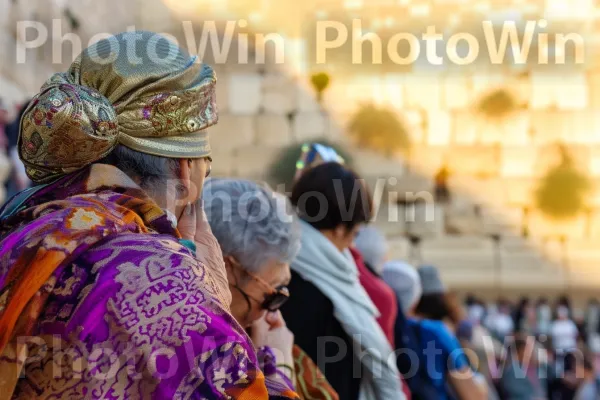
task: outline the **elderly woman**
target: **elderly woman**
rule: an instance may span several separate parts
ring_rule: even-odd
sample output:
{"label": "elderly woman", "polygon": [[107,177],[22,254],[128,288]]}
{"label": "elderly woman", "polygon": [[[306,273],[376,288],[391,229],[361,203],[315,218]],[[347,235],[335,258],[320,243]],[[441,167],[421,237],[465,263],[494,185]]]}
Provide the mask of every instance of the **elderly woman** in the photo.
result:
{"label": "elderly woman", "polygon": [[291,276],[289,264],[295,257],[300,247],[300,227],[288,199],[264,187],[250,181],[229,179],[209,179],[203,190],[204,209],[213,232],[221,246],[233,299],[231,306],[232,314],[241,325],[250,331],[255,342],[261,341],[261,335],[255,335],[266,330],[271,332],[284,331],[288,333],[276,349],[282,356],[280,367],[288,372],[290,378],[295,378],[299,394],[304,399],[338,400],[338,396],[312,361],[299,347],[293,346],[293,336],[285,326],[279,308],[288,300],[289,294],[287,287]]}
{"label": "elderly woman", "polygon": [[131,32],[107,39],[84,51],[67,72],[53,76],[29,105],[21,120],[19,151],[30,178],[39,185],[13,198],[1,212],[0,235],[0,339],[2,394],[15,398],[151,398],[270,399],[297,398],[288,379],[276,368],[277,358],[265,347],[257,354],[251,340],[228,311],[231,298],[219,247],[203,220],[204,213],[194,206],[210,168],[211,152],[206,128],[216,123],[215,88],[216,78],[213,71],[162,37],[148,32]]}
{"label": "elderly woman", "polygon": [[402,392],[400,378],[392,356],[393,351],[384,333],[376,321],[378,311],[359,281],[357,266],[348,250],[361,226],[370,220],[372,204],[367,188],[353,171],[335,162],[319,164],[304,172],[295,184],[291,198],[292,204],[296,206],[301,220],[301,250],[291,265],[292,277],[289,288],[293,296],[282,308],[283,315],[298,344],[319,366],[340,397],[345,400],[359,399],[400,400],[405,398]]}

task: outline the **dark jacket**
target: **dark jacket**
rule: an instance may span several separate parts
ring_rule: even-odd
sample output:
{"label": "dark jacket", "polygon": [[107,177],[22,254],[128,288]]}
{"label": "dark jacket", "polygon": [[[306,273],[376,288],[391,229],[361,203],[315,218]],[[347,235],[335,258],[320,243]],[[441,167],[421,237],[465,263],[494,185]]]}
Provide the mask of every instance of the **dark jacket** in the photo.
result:
{"label": "dark jacket", "polygon": [[334,310],[332,302],[315,286],[301,277],[296,272],[292,271],[292,278],[289,287],[291,295],[289,301],[282,307],[281,311],[288,327],[294,335],[295,344],[305,351],[310,358],[314,361],[324,374],[326,378],[342,400],[358,400],[360,389],[361,363],[356,359],[351,340],[345,332],[340,323],[334,316]]}

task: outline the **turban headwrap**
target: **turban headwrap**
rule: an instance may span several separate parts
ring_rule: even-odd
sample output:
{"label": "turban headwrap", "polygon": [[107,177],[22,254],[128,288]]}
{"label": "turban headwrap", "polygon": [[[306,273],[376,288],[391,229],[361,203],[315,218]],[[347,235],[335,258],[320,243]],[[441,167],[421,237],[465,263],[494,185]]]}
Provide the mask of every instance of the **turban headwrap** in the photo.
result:
{"label": "turban headwrap", "polygon": [[75,61],[66,73],[58,73],[49,79],[30,103],[21,120],[19,151],[29,176],[34,182],[45,183],[104,159],[119,144],[143,153],[170,158],[202,158],[210,155],[211,150],[206,129],[216,123],[218,118],[215,95],[216,77],[214,71],[162,36],[149,32],[128,32],[99,41],[86,49]]}

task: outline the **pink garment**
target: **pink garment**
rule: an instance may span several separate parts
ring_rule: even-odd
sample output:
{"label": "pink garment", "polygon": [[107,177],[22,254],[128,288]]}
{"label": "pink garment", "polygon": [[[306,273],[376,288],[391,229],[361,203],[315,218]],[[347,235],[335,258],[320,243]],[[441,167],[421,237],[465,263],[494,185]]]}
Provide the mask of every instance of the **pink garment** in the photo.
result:
{"label": "pink garment", "polygon": [[[360,282],[363,287],[379,311],[380,315],[377,320],[392,347],[395,348],[394,332],[395,330],[395,322],[398,314],[397,303],[394,291],[380,278],[373,274],[365,265],[361,254],[355,249],[349,248],[358,269]],[[401,378],[403,391],[407,399],[411,399],[411,394],[409,389],[403,378]]]}
{"label": "pink garment", "polygon": [[0,122],[0,149],[4,149],[7,148],[8,144],[8,139],[6,135],[6,128],[4,123]]}

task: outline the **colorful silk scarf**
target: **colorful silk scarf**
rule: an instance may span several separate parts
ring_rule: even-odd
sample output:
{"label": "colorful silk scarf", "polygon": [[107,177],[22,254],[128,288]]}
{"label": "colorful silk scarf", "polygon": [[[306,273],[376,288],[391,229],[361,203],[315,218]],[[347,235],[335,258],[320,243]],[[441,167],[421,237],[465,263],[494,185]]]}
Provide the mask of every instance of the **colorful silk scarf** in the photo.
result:
{"label": "colorful silk scarf", "polygon": [[178,240],[179,234],[162,210],[122,172],[111,166],[94,165],[89,168],[65,177],[33,194],[0,224],[0,376],[0,398],[14,391],[13,398],[103,398],[107,397],[277,399],[297,398],[290,385],[273,366],[275,361],[266,349],[257,354],[245,332],[226,311],[228,307],[208,268],[199,262]]}

